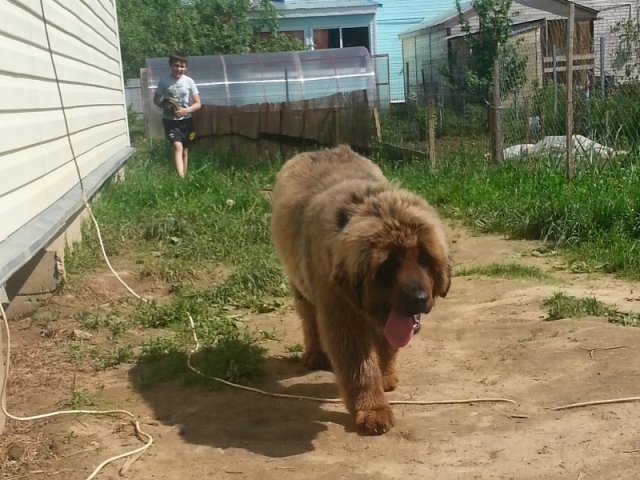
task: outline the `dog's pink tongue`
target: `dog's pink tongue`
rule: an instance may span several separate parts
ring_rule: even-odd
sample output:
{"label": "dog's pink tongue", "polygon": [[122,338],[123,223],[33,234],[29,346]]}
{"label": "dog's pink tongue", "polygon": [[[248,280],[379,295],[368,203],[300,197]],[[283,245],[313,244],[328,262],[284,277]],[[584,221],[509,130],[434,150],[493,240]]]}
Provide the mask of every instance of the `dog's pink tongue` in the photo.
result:
{"label": "dog's pink tongue", "polygon": [[408,344],[412,337],[414,332],[413,323],[413,317],[399,314],[397,312],[391,311],[385,325],[384,332],[389,343],[394,347],[398,348],[403,347]]}

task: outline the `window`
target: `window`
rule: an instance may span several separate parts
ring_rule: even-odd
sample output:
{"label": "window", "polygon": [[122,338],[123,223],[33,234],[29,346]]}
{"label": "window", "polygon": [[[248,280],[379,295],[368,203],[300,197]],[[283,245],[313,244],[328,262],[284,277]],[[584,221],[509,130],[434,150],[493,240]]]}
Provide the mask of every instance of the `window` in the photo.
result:
{"label": "window", "polygon": [[313,29],[313,41],[315,49],[321,49],[342,48],[359,46],[363,46],[370,51],[369,32],[369,27],[354,27],[350,28],[318,29]]}

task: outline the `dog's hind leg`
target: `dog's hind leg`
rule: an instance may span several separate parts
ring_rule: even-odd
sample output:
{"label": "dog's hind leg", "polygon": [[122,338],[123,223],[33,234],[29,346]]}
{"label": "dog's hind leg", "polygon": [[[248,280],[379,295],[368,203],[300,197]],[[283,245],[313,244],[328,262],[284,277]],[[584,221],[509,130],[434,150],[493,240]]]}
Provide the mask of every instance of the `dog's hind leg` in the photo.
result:
{"label": "dog's hind leg", "polygon": [[294,306],[298,314],[302,320],[304,340],[304,352],[302,358],[302,362],[305,367],[311,370],[331,370],[331,364],[321,345],[316,320],[316,309],[296,288],[292,286],[294,297]]}

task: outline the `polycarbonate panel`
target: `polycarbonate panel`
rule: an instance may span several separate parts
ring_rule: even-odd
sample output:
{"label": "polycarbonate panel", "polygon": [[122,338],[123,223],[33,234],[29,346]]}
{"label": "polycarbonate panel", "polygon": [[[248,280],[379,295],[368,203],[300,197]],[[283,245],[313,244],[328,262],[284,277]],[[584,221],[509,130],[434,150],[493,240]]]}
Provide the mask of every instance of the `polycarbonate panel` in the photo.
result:
{"label": "polycarbonate panel", "polygon": [[[371,103],[375,102],[376,92],[375,74],[369,52],[363,46],[346,48],[296,52],[285,52],[254,54],[205,56],[189,57],[187,75],[193,78],[200,92],[202,103],[206,105],[243,105],[308,100],[351,91],[366,90]],[[168,57],[148,59],[146,63],[150,98],[152,98],[161,76],[169,72]]]}

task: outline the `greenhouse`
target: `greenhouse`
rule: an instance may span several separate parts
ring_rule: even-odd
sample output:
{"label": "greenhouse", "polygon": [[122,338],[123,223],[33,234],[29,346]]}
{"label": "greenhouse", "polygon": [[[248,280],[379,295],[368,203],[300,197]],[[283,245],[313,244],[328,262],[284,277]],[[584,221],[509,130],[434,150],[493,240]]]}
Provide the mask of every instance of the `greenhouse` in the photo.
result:
{"label": "greenhouse", "polygon": [[[309,51],[205,56],[189,57],[187,75],[193,78],[198,87],[203,105],[240,106],[254,104],[285,102],[295,102],[320,98],[342,93],[364,90],[372,105],[376,100],[376,79],[371,57],[365,47],[352,47],[348,48]],[[164,57],[148,59],[146,65],[146,82],[150,101],[153,96],[160,77],[169,72],[168,59]],[[152,109],[153,114],[160,114]]]}

